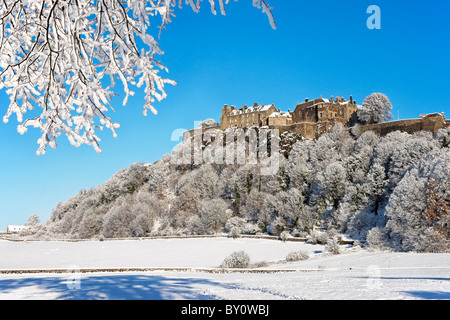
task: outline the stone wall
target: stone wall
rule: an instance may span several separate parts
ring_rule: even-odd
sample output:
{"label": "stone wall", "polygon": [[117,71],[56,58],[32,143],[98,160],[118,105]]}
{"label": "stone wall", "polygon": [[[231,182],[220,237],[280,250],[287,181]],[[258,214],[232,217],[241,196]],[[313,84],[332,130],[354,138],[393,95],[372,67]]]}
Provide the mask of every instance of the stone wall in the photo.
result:
{"label": "stone wall", "polygon": [[[418,119],[401,120],[382,123],[369,125],[361,125],[359,128],[360,135],[361,134],[367,131],[373,131],[379,135],[383,136],[395,131],[403,131],[411,134],[420,131],[427,131],[435,135],[439,129],[450,127],[450,120],[445,120],[444,115],[437,113],[435,114],[430,114]],[[304,138],[309,139],[318,139],[323,133],[328,132],[338,123],[345,125],[340,119],[330,119],[330,120],[315,122],[304,122],[285,125],[274,125],[268,126],[272,129],[277,129],[280,134],[287,132],[300,135]],[[183,141],[196,134],[203,134],[209,130],[221,130],[219,126],[193,129],[185,132],[184,134]]]}
{"label": "stone wall", "polygon": [[441,114],[435,113],[437,114],[431,114],[418,119],[413,119],[393,121],[389,122],[369,125],[360,126],[360,133],[363,133],[367,131],[373,131],[379,135],[383,136],[391,132],[397,131],[401,131],[409,133],[412,133],[420,131],[428,131],[435,135],[439,129],[449,126],[449,121],[446,121],[444,116]]}
{"label": "stone wall", "polygon": [[297,123],[290,125],[280,125],[270,126],[270,128],[279,130],[279,134],[285,133],[283,132],[288,132],[301,135],[303,138],[310,139],[314,139],[321,135],[321,131],[325,132],[326,128],[328,128],[328,123],[321,122],[323,123],[311,122],[303,122],[301,123]]}
{"label": "stone wall", "polygon": [[219,131],[221,131],[221,129],[219,125],[216,126],[200,128],[199,128],[188,130],[183,133],[183,141],[187,141],[187,140],[195,135],[200,134],[203,136],[206,131],[208,131],[212,130],[212,132]]}

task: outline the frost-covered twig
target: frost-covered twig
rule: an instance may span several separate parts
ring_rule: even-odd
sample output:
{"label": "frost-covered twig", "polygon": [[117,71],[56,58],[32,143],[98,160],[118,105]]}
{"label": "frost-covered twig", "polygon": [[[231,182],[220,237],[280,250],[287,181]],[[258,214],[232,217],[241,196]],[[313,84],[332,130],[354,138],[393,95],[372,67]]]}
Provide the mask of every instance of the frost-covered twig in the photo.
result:
{"label": "frost-covered twig", "polygon": [[[176,85],[175,81],[161,77],[159,71],[168,69],[154,58],[164,53],[152,35],[153,22],[160,15],[159,34],[172,20],[174,7],[181,6],[182,0],[14,0],[1,0],[0,5],[0,89],[5,89],[10,98],[10,103],[3,120],[7,124],[12,114],[16,114],[19,123],[18,132],[23,135],[29,126],[41,129],[42,135],[38,140],[39,147],[37,154],[45,154],[47,146],[56,148],[56,138],[64,132],[71,144],[77,147],[83,144],[91,145],[100,154],[99,139],[95,132],[105,127],[111,130],[115,137],[118,126],[106,113],[113,109],[110,103],[116,78],[120,79],[124,93],[123,106],[134,93],[131,86],[144,87],[145,96],[144,115],[150,110],[155,114],[154,101],[166,98],[165,84]],[[272,22],[273,18],[269,8],[264,1],[254,1],[254,5],[268,14]],[[184,0],[195,12],[199,12],[201,0]],[[223,15],[228,1],[218,0]],[[214,14],[216,0],[208,0]],[[24,119],[24,115],[34,109],[32,118]]]}

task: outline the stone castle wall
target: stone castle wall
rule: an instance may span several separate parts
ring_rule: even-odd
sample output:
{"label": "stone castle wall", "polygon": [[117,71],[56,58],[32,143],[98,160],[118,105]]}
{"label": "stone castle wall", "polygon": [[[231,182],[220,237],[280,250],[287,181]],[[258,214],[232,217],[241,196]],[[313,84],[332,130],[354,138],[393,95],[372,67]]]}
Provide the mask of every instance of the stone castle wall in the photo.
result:
{"label": "stone castle wall", "polygon": [[434,136],[438,130],[450,126],[450,121],[446,121],[444,116],[441,114],[435,113],[437,114],[431,114],[418,119],[399,120],[390,122],[367,125],[364,125],[359,127],[361,133],[368,131],[373,131],[379,135],[383,136],[395,131],[400,131],[410,133],[421,131],[426,131],[431,132]]}
{"label": "stone castle wall", "polygon": [[[351,95],[348,101],[341,97],[334,98],[333,96],[329,99],[319,98],[312,100],[305,99],[304,103],[298,103],[293,112],[282,112],[273,105],[260,105],[256,103],[251,107],[243,106],[240,110],[233,106],[229,107],[226,104],[222,109],[222,114],[219,125],[213,127],[198,129],[193,129],[185,132],[184,140],[198,133],[204,134],[208,130],[225,130],[231,128],[267,127],[278,130],[280,134],[287,132],[300,135],[304,138],[309,139],[317,139],[324,133],[329,132],[338,123],[348,127],[351,117],[356,114],[358,107]],[[391,132],[400,131],[411,133],[422,131],[428,131],[435,135],[439,129],[450,126],[450,120],[445,120],[444,114],[436,113],[424,115],[417,119],[401,120],[369,125],[363,125],[359,126],[359,132],[373,131],[379,135],[383,136]]]}
{"label": "stone castle wall", "polygon": [[[399,120],[382,123],[367,125],[363,125],[359,126],[359,133],[361,134],[367,131],[372,131],[381,136],[383,136],[395,131],[399,131],[406,132],[411,134],[420,131],[429,131],[435,136],[439,129],[450,127],[450,120],[445,120],[444,116],[440,114],[431,114],[424,117],[416,119]],[[310,139],[318,139],[323,133],[328,132],[338,123],[343,123],[338,120],[335,121],[309,122],[298,123],[287,125],[278,125],[268,126],[272,129],[277,129],[280,135],[285,132],[288,132],[301,135],[303,138]],[[211,130],[222,130],[219,126],[193,129],[185,132],[182,140],[186,140],[196,134],[204,135],[205,132]]]}

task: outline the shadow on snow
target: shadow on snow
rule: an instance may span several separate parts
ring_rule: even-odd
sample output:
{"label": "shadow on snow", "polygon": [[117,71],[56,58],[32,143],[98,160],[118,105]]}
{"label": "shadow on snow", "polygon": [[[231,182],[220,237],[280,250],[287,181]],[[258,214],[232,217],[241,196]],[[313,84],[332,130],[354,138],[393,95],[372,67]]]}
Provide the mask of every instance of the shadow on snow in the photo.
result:
{"label": "shadow on snow", "polygon": [[418,298],[430,300],[449,300],[450,298],[450,292],[440,291],[402,291],[405,293]]}
{"label": "shadow on snow", "polygon": [[118,300],[134,300],[138,299],[149,300],[192,299],[204,300],[215,299],[216,297],[201,293],[201,287],[207,286],[214,287],[223,287],[224,285],[219,283],[203,279],[185,278],[173,278],[156,275],[112,275],[90,276],[83,274],[78,279],[74,279],[73,275],[54,277],[32,277],[13,279],[6,279],[0,280],[0,295],[10,296],[14,299],[47,299],[45,298],[68,300],[74,299],[79,300],[95,300],[99,299]]}

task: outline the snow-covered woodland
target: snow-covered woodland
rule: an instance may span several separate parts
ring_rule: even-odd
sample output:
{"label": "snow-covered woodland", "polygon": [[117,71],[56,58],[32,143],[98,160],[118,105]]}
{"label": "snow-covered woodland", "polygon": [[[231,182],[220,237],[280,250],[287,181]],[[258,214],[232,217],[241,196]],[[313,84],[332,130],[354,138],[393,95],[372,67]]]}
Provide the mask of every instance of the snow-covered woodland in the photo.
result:
{"label": "snow-covered woodland", "polygon": [[324,228],[330,236],[343,233],[373,247],[405,251],[432,252],[449,252],[450,245],[450,128],[440,130],[436,136],[426,132],[407,133],[397,131],[381,137],[370,131],[355,137],[341,126],[335,126],[331,132],[324,134],[316,141],[303,140],[290,134],[282,136],[279,166],[275,175],[261,174],[259,165],[245,164],[241,165],[219,164],[179,165],[176,161],[176,151],[151,164],[136,163],[116,173],[109,181],[90,190],[83,190],[66,201],[57,204],[47,222],[40,225],[32,237],[40,239],[141,237],[163,235],[206,235],[225,233],[235,237],[241,234],[265,234],[300,237],[316,237],[315,225]]}

